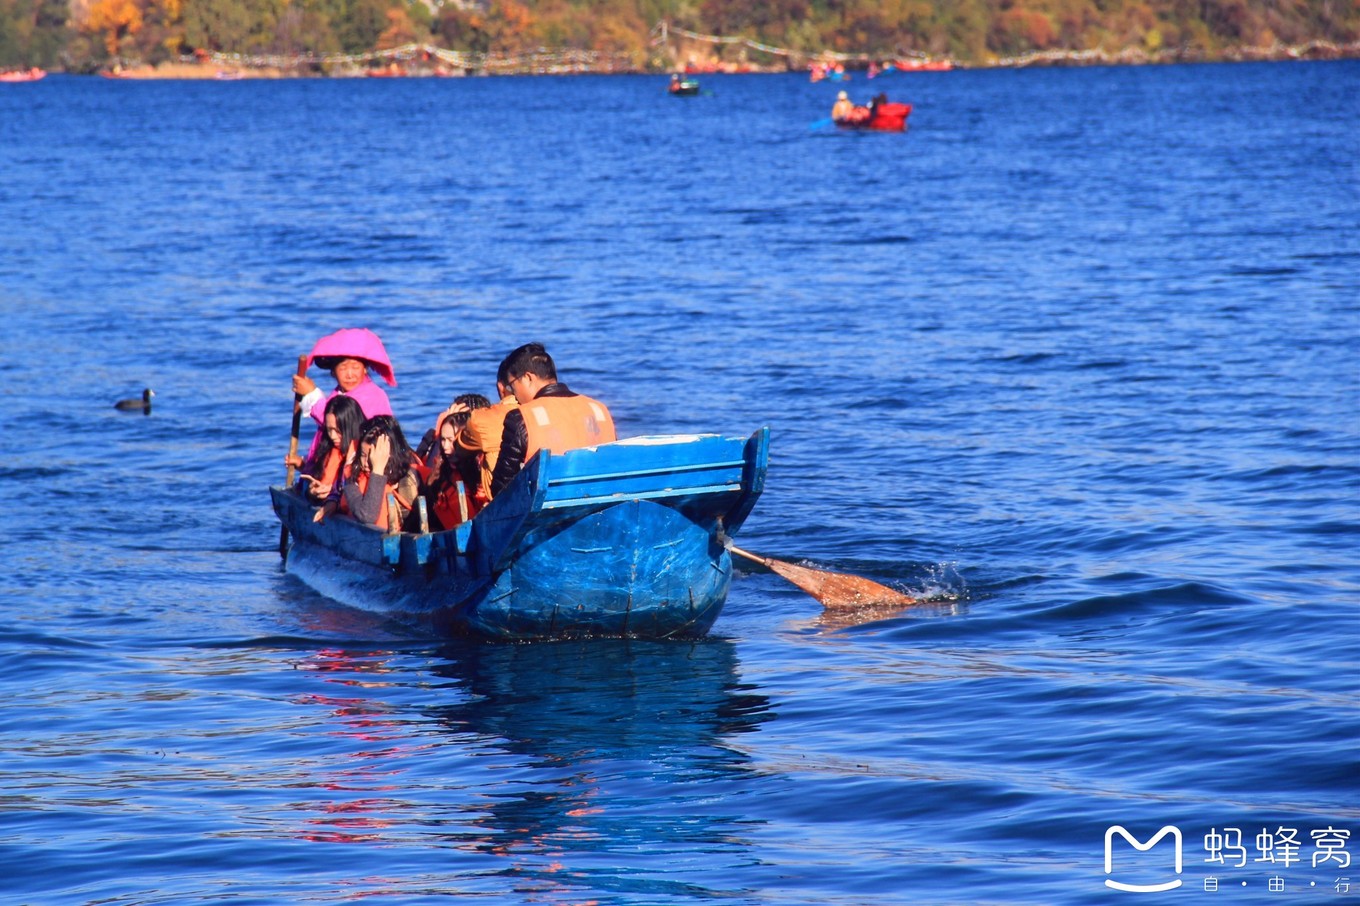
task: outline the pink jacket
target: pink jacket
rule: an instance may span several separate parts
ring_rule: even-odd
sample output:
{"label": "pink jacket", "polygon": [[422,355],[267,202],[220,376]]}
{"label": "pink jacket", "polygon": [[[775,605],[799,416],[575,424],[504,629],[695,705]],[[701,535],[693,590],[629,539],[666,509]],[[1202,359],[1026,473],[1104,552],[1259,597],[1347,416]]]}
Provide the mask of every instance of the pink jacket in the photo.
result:
{"label": "pink jacket", "polygon": [[[347,394],[358,402],[366,419],[379,415],[394,415],[386,393],[370,378],[366,377],[361,383]],[[313,405],[309,413],[319,426],[314,435],[305,459],[309,461],[314,457],[322,436],[326,406],[329,401],[341,393],[338,387]]]}

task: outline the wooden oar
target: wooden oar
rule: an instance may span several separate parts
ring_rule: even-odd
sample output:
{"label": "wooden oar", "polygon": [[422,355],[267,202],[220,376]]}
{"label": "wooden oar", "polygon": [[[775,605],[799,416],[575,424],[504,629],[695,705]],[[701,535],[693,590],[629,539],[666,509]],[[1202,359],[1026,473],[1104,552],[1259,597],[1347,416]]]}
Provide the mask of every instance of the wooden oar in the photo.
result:
{"label": "wooden oar", "polygon": [[[300,406],[302,394],[295,392],[291,428],[291,437],[287,465],[285,488],[291,487],[294,481],[295,474],[293,460],[297,453],[302,412]],[[286,558],[287,551],[288,531],[286,524],[281,526],[281,532],[279,546],[280,556]],[[308,355],[299,355],[296,374],[300,377],[306,375]]]}
{"label": "wooden oar", "polygon": [[727,538],[723,543],[730,552],[760,563],[817,599],[827,608],[842,610],[882,607],[903,607],[919,604],[919,600],[867,579],[852,575],[800,566],[751,553],[736,547]]}

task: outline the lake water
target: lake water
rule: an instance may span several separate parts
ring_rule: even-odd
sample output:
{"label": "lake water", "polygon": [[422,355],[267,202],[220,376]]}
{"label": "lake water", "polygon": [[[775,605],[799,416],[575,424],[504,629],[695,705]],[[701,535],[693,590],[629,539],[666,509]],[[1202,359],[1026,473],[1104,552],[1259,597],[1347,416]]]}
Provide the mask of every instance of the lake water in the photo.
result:
{"label": "lake water", "polygon": [[[6,902],[29,904],[366,903],[737,904],[1288,902],[1360,895],[1360,555],[1360,62],[900,73],[847,87],[915,104],[907,134],[843,134],[821,127],[838,87],[796,76],[703,77],[704,97],[668,98],[663,77],[148,83],[57,76],[0,90],[0,366],[5,458],[0,485],[12,513],[0,583],[0,845]],[[344,325],[377,329],[396,363],[393,408],[416,436],[458,392],[488,392],[502,354],[529,339],[546,342],[569,385],[609,402],[622,434],[772,429],[768,487],[739,539],[744,547],[793,562],[857,573],[931,598],[929,605],[863,622],[835,621],[784,579],[740,565],[715,631],[693,645],[600,641],[509,646],[442,641],[323,596],[282,567],[266,486],[283,480],[295,356]],[[111,407],[149,385],[158,395],[148,418]],[[1161,896],[1111,891],[1106,882],[1182,886]]]}

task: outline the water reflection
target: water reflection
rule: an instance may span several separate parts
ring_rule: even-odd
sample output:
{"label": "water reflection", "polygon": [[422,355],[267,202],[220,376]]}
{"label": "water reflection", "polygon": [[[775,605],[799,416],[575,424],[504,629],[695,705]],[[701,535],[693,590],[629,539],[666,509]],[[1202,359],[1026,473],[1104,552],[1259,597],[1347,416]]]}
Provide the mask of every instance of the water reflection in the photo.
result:
{"label": "water reflection", "polygon": [[338,766],[315,778],[314,785],[325,793],[310,805],[301,838],[319,842],[342,843],[382,843],[407,820],[411,809],[399,782],[404,766],[411,757],[435,748],[429,741],[413,736],[386,695],[396,685],[399,674],[389,651],[357,651],[346,648],[325,648],[312,653],[307,667],[341,688],[332,693],[309,693],[297,699],[304,705],[324,708],[339,725],[330,733],[344,743],[344,757]]}
{"label": "water reflection", "polygon": [[[309,702],[329,708],[355,746],[351,761],[319,782],[338,799],[307,819],[309,839],[456,849],[467,861],[455,886],[511,883],[524,902],[569,903],[606,889],[647,899],[677,895],[721,895],[723,869],[747,863],[752,846],[741,800],[763,777],[749,769],[749,758],[728,741],[772,718],[769,699],[740,679],[736,650],[729,641],[709,638],[688,644],[603,640],[513,645],[458,643],[441,649],[418,683],[379,654],[317,653],[315,668],[348,690],[332,697],[308,696]],[[676,873],[676,861],[703,869]]]}
{"label": "water reflection", "polygon": [[451,731],[497,737],[506,751],[525,756],[529,764],[550,765],[602,759],[645,760],[669,765],[678,776],[741,769],[745,756],[720,744],[723,737],[755,730],[768,717],[768,699],[739,681],[735,646],[723,639],[706,639],[693,643],[644,642],[633,640],[596,640],[520,645],[468,645],[443,651],[449,661],[434,672],[452,680],[468,694],[459,701],[431,712]]}
{"label": "water reflection", "polygon": [[724,743],[733,735],[751,732],[771,716],[768,699],[739,681],[735,648],[728,642],[711,639],[692,644],[604,641],[505,646],[469,646],[447,652],[450,661],[438,672],[456,682],[467,695],[433,713],[452,732],[492,741],[501,754],[510,754],[513,778],[482,791],[485,807],[472,821],[482,834],[460,845],[504,859],[500,874],[511,877],[528,902],[568,902],[575,892],[605,889],[649,897],[695,892],[695,878],[678,881],[673,864],[701,859],[720,865],[744,861],[750,845],[743,835],[740,807],[721,798],[728,781],[746,778],[748,757]]}

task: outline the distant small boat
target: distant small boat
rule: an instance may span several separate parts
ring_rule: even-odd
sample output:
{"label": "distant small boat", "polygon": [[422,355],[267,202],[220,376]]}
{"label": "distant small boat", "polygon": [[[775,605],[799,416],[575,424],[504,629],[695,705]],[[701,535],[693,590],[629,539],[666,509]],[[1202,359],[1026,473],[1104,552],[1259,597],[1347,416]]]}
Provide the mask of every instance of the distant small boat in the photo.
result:
{"label": "distant small boat", "polygon": [[17,70],[0,72],[0,83],[13,83],[38,81],[47,75],[46,71],[37,67],[33,67],[26,70]]}
{"label": "distant small boat", "polygon": [[687,80],[673,80],[670,84],[668,90],[670,94],[678,96],[697,96],[700,92],[700,83],[696,80],[685,79]]}
{"label": "distant small boat", "polygon": [[895,62],[894,68],[901,71],[951,71],[954,67],[952,62],[948,60],[900,60]]}
{"label": "distant small boat", "polygon": [[872,109],[858,108],[856,110],[865,110],[865,115],[853,119],[835,120],[837,128],[848,130],[893,131],[905,131],[906,121],[912,110],[912,105],[900,103],[883,103]]}
{"label": "distant small boat", "polygon": [[244,78],[243,72],[237,70],[218,70],[213,77],[217,80],[239,80]]}

